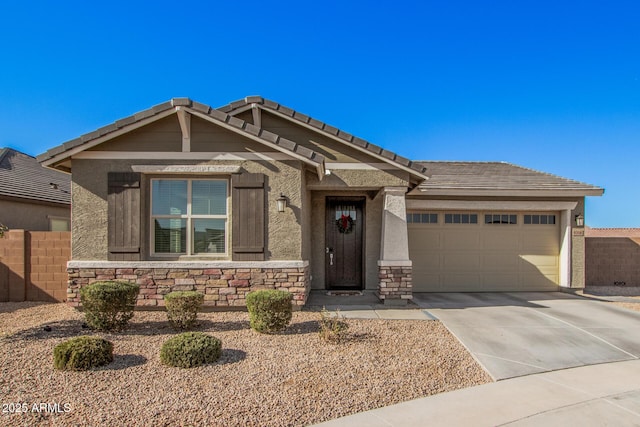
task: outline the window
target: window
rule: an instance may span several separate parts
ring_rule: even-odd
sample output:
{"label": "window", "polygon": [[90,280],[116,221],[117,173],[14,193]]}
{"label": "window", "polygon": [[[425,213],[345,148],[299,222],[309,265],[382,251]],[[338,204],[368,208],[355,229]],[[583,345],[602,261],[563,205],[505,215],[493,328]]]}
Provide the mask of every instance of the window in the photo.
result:
{"label": "window", "polygon": [[517,215],[513,214],[485,214],[485,224],[503,224],[512,225],[517,224]]}
{"label": "window", "polygon": [[438,213],[407,213],[407,223],[413,223],[434,224],[438,223]]}
{"label": "window", "polygon": [[68,218],[56,217],[49,217],[49,231],[54,231],[59,232],[66,231],[70,231],[70,221]]}
{"label": "window", "polygon": [[478,224],[478,214],[456,213],[445,213],[445,224]]}
{"label": "window", "polygon": [[151,179],[151,195],[152,253],[157,254],[227,254],[227,205],[228,181],[217,179]]}
{"label": "window", "polygon": [[524,224],[539,225],[556,225],[556,216],[552,214],[533,214],[531,215],[524,215]]}

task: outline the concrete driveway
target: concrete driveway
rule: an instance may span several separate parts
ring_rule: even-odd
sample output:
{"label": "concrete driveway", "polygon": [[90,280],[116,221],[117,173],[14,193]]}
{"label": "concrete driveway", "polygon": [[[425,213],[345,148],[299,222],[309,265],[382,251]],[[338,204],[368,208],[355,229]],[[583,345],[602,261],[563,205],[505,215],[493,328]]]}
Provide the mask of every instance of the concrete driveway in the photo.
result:
{"label": "concrete driveway", "polygon": [[574,367],[636,359],[640,358],[640,313],[620,308],[607,303],[558,292],[515,292],[511,293],[442,293],[414,294],[414,302],[442,321],[496,380]]}

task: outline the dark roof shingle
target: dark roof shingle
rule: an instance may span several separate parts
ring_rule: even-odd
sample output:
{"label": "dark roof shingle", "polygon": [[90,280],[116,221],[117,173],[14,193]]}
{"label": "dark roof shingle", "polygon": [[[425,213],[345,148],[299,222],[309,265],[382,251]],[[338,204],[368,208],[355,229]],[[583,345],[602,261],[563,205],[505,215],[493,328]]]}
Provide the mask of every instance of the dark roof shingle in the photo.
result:
{"label": "dark roof shingle", "polygon": [[69,205],[71,203],[70,196],[70,175],[41,166],[35,158],[10,148],[5,148],[0,151],[0,196],[56,203]]}

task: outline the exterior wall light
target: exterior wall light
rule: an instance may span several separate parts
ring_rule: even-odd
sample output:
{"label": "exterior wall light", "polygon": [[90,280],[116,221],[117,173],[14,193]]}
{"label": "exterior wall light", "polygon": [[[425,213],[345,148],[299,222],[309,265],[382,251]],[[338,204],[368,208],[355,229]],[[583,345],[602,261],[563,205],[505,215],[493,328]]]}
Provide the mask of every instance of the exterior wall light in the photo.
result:
{"label": "exterior wall light", "polygon": [[285,211],[285,207],[287,207],[287,200],[286,196],[282,193],[281,193],[279,198],[276,199],[277,207],[278,212],[282,213]]}
{"label": "exterior wall light", "polygon": [[584,216],[581,214],[579,214],[575,216],[575,222],[577,227],[583,227],[584,225]]}

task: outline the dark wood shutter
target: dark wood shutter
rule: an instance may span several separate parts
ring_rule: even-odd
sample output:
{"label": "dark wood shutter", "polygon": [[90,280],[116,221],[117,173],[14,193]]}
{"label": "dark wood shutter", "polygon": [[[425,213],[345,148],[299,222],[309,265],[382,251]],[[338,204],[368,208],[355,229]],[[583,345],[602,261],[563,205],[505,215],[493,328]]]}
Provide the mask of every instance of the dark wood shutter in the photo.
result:
{"label": "dark wood shutter", "polygon": [[141,260],[141,250],[140,246],[141,232],[140,222],[141,216],[140,189],[140,174],[128,172],[123,173],[112,172],[108,174],[108,259],[116,261]]}
{"label": "dark wood shutter", "polygon": [[265,174],[242,173],[244,174],[232,174],[232,259],[240,261],[255,261],[265,260]]}

